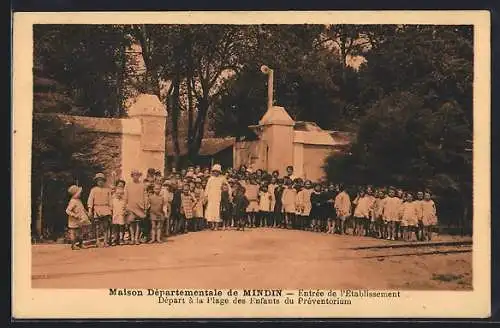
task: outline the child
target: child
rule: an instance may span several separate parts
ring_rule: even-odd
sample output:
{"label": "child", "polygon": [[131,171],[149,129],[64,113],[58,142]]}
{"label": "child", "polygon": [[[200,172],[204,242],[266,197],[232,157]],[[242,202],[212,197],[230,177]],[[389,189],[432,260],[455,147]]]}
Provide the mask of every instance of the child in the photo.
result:
{"label": "child", "polygon": [[293,181],[297,178],[294,174],[294,170],[293,166],[287,166],[286,169],[286,177],[290,179],[292,181]]}
{"label": "child", "polygon": [[89,225],[90,221],[86,211],[81,201],[80,196],[83,188],[73,185],[69,187],[68,192],[71,196],[71,198],[66,209],[66,213],[68,216],[68,227],[70,235],[71,245],[71,250],[77,250],[83,248],[83,242],[81,238],[80,231],[80,227],[83,225]]}
{"label": "child", "polygon": [[293,229],[302,229],[303,227],[302,225],[303,219],[304,203],[303,205],[304,199],[303,201],[304,196],[302,192],[303,188],[302,181],[297,179],[296,179],[294,184],[294,188],[296,191],[295,203],[295,207],[296,211],[292,221],[292,225]]}
{"label": "child", "polygon": [[292,228],[292,224],[294,221],[296,210],[295,206],[297,193],[295,189],[292,184],[292,180],[286,178],[285,183],[285,188],[283,192],[282,197],[283,210],[285,214],[284,228],[288,229]]}
{"label": "child", "polygon": [[236,189],[236,193],[233,201],[234,203],[234,215],[236,223],[237,230],[242,230],[243,232],[246,222],[246,209],[249,204],[249,202],[245,195],[246,189],[242,186],[238,186]]}
{"label": "child", "polygon": [[357,227],[361,225],[360,224],[361,218],[355,216],[355,210],[359,201],[362,196],[362,193],[364,197],[364,191],[360,188],[358,188],[358,192],[357,192],[356,196],[352,202],[352,209],[353,215],[352,219],[353,233],[354,236],[358,235]]}
{"label": "child", "polygon": [[322,185],[318,183],[314,185],[313,191],[310,197],[312,206],[310,214],[311,220],[311,227],[313,231],[317,232],[321,231],[321,225],[323,214],[323,208],[324,196],[322,192]]}
{"label": "child", "polygon": [[269,226],[271,209],[272,207],[272,202],[273,198],[271,193],[266,185],[263,185],[259,193],[259,199],[258,197],[259,207],[260,225],[261,227],[265,227]]}
{"label": "child", "polygon": [[272,197],[271,204],[271,210],[270,210],[268,226],[271,227],[276,227],[277,222],[276,221],[276,217],[274,214],[274,210],[276,202],[275,194],[275,190],[277,186],[277,177],[271,176],[270,178],[270,182],[268,186],[268,189]]}
{"label": "child", "polygon": [[337,193],[336,186],[332,183],[330,183],[327,190],[324,195],[325,201],[325,214],[327,218],[327,225],[328,223],[327,232],[329,234],[334,234],[335,232],[336,212],[334,205],[334,200],[336,199]]}
{"label": "child", "polygon": [[358,236],[368,236],[368,231],[370,219],[370,211],[373,205],[373,201],[374,201],[372,197],[365,194],[365,192],[362,188],[359,193],[356,206],[354,212],[355,223],[355,227],[354,234]]}
{"label": "child", "polygon": [[259,187],[256,183],[255,177],[252,175],[250,178],[249,183],[245,185],[246,191],[245,195],[250,203],[246,209],[249,220],[249,226],[255,228],[256,226],[256,214],[259,210],[258,197]]}
{"label": "child", "polygon": [[345,190],[343,185],[339,185],[338,188],[340,192],[335,199],[334,205],[336,212],[337,218],[336,225],[340,234],[346,234],[347,230],[346,223],[349,218],[351,214],[351,201],[349,196]]}
{"label": "child", "polygon": [[[180,183],[176,183],[171,185],[172,191],[171,215],[171,234],[177,234],[183,232],[182,226],[183,222],[181,211],[181,203],[182,187],[178,184]],[[187,186],[188,190],[189,192],[189,188]]]}
{"label": "child", "polygon": [[204,210],[203,205],[203,193],[204,191],[202,186],[201,179],[197,178],[195,181],[195,185],[194,196],[196,200],[194,211],[194,218],[195,226],[193,230],[198,231],[203,229],[203,219],[204,215],[203,210]]}
{"label": "child", "polygon": [[303,230],[310,230],[312,227],[310,217],[310,213],[312,208],[311,197],[312,191],[313,193],[312,183],[309,179],[304,182],[304,188],[298,193],[297,198],[299,198],[301,203],[302,209],[299,221],[299,228]]}
{"label": "child", "polygon": [[124,180],[120,179],[116,181],[115,187],[116,189],[120,189],[120,187],[124,191],[126,183]]}
{"label": "child", "polygon": [[[401,219],[400,219],[396,221],[395,222],[395,228],[394,226],[395,234],[395,239],[398,240],[401,236],[402,238]],[[401,207],[406,200],[407,193],[403,191],[403,189],[399,188],[396,192],[396,196],[400,199],[400,205]]]}
{"label": "child", "polygon": [[202,173],[200,165],[196,165],[194,169],[194,171],[195,177],[201,179],[201,178],[203,175],[203,173]]}
{"label": "child", "polygon": [[282,198],[284,189],[283,184],[283,179],[278,179],[277,181],[277,185],[274,190],[274,198],[273,196],[274,202],[273,214],[274,218],[273,220],[275,223],[275,227],[277,227],[284,228],[283,215],[283,207]]}
{"label": "child", "polygon": [[149,215],[151,222],[150,239],[148,243],[161,243],[162,230],[165,218],[164,208],[165,202],[163,195],[161,195],[161,184],[155,184],[153,188],[153,193],[149,195]]}
{"label": "child", "polygon": [[178,220],[179,228],[179,232],[187,233],[187,229],[186,220],[191,221],[194,216],[194,207],[196,202],[196,198],[194,196],[190,191],[188,184],[184,184],[182,188],[182,192],[180,195],[181,206],[180,207],[180,216]]}
{"label": "child", "polygon": [[117,187],[114,195],[112,201],[112,221],[113,235],[112,246],[118,245],[123,245],[124,241],[125,222],[126,206],[126,202],[124,198],[124,191],[123,187]]}
{"label": "child", "polygon": [[374,194],[373,187],[369,184],[366,189],[366,193],[365,197],[369,198],[370,207],[369,210],[368,216],[365,221],[366,229],[366,236],[374,236],[375,234],[375,221],[372,216],[372,214],[376,198]]}
{"label": "child", "polygon": [[231,225],[232,207],[231,196],[229,193],[229,187],[227,183],[223,183],[221,187],[221,193],[220,214],[221,218],[223,227],[222,226],[223,230],[229,229]]}
{"label": "child", "polygon": [[431,192],[427,190],[424,193],[424,199],[421,203],[422,209],[421,211],[422,215],[422,220],[424,228],[423,231],[423,239],[428,241],[432,240],[433,231],[437,224],[438,223],[436,207],[434,202],[431,198]]}
{"label": "child", "polygon": [[172,207],[173,193],[170,184],[168,180],[164,180],[161,194],[164,200],[163,212],[165,217],[162,232],[163,233],[168,237],[170,235],[171,221]]}
{"label": "child", "polygon": [[418,217],[416,236],[418,241],[424,241],[424,224],[422,218],[423,220],[423,208],[424,194],[422,191],[418,191],[420,192],[417,192],[417,199],[415,200],[415,204],[417,211],[417,219]]}
{"label": "child", "polygon": [[396,196],[395,190],[392,186],[389,190],[388,196],[385,200],[383,204],[383,211],[382,213],[384,221],[387,225],[387,240],[396,240],[396,235],[397,231],[396,229],[397,225],[396,224],[399,220],[400,207],[402,203],[402,200]]}
{"label": "child", "polygon": [[406,193],[406,201],[402,203],[401,208],[401,225],[400,223],[402,234],[402,239],[405,241],[411,241],[413,236],[413,232],[416,231],[416,227],[418,223],[418,213],[417,209],[416,204],[413,200],[413,197],[411,193]]}
{"label": "child", "polygon": [[159,184],[161,186],[162,182],[163,184],[163,179],[162,174],[160,170],[156,170],[154,174],[154,184]]}
{"label": "child", "polygon": [[374,233],[375,237],[380,238],[384,238],[384,222],[382,217],[383,201],[385,196],[383,191],[384,190],[380,189],[375,192],[375,198],[371,212],[371,221],[374,222]]}
{"label": "child", "polygon": [[[94,220],[96,235],[96,245],[105,247],[109,246],[111,231],[110,232],[111,224],[111,190],[105,187],[106,179],[104,173],[97,173],[94,178],[96,185],[91,189],[87,203],[89,211],[89,217]],[[99,242],[102,238],[102,244]]]}
{"label": "child", "polygon": [[137,170],[132,170],[131,174],[132,182],[127,184],[125,191],[127,202],[127,217],[126,222],[129,226],[129,231],[130,237],[129,244],[133,244],[140,245],[140,230],[139,223],[146,218],[147,203],[145,185],[140,181],[141,173]]}

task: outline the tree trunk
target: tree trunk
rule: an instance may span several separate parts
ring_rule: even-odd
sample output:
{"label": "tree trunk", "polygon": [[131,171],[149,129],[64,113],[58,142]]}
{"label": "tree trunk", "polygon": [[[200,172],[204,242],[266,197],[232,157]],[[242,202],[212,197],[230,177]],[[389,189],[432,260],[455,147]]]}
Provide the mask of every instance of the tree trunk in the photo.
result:
{"label": "tree trunk", "polygon": [[188,102],[187,107],[188,105],[187,113],[188,111],[188,134],[187,139],[188,145],[192,143],[194,138],[193,134],[194,130],[193,121],[193,111],[192,90],[192,77],[190,73],[187,80],[187,86]]}
{"label": "tree trunk", "polygon": [[36,227],[36,231],[37,237],[41,239],[43,235],[43,230],[42,232],[43,224],[43,206],[44,188],[44,184],[43,175],[42,175],[40,183],[40,190],[38,206],[37,212]]}
{"label": "tree trunk", "polygon": [[341,68],[341,72],[342,85],[341,87],[343,91],[346,81],[346,56],[347,58],[346,49],[346,42],[347,37],[346,36],[342,36],[340,40],[340,54]]}
{"label": "tree trunk", "polygon": [[468,207],[465,203],[463,210],[463,213],[461,225],[461,233],[462,237],[468,233]]}
{"label": "tree trunk", "polygon": [[188,152],[189,158],[194,159],[198,157],[199,152],[204,133],[204,129],[206,118],[208,112],[209,106],[209,102],[206,96],[201,98],[198,105],[198,112],[194,126],[193,135],[192,141],[188,143]]}
{"label": "tree trunk", "polygon": [[180,106],[179,102],[180,94],[180,77],[178,73],[174,78],[173,82],[173,93],[171,97],[171,101],[172,107],[171,105],[172,128],[172,138],[174,154],[174,163],[173,165],[178,171],[180,162],[180,149],[178,131],[178,123],[180,112]]}

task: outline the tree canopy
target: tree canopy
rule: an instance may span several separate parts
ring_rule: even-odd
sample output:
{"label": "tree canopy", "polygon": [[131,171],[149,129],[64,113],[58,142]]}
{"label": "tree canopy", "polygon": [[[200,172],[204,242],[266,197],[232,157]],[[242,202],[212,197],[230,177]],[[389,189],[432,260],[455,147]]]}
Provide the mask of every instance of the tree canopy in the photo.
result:
{"label": "tree canopy", "polygon": [[[132,89],[157,94],[167,105],[169,125],[168,136],[172,138],[178,154],[180,141],[187,144],[190,157],[196,157],[208,126],[218,135],[242,136],[248,134],[247,126],[256,123],[266,110],[266,78],[259,70],[264,63],[275,70],[275,103],[285,107],[294,119],[317,122],[322,128],[330,130],[346,130],[358,134],[349,156],[329,157],[325,169],[330,179],[356,183],[400,184],[413,188],[429,186],[442,195],[451,195],[467,207],[471,201],[472,162],[471,155],[472,125],[473,30],[471,26],[401,25],[143,25],[36,25],[34,29],[35,51],[35,111],[72,113],[94,116],[126,116],[123,103]],[[182,117],[187,117],[187,136],[178,136],[178,125]],[[139,45],[138,50],[131,50],[131,44]]]}

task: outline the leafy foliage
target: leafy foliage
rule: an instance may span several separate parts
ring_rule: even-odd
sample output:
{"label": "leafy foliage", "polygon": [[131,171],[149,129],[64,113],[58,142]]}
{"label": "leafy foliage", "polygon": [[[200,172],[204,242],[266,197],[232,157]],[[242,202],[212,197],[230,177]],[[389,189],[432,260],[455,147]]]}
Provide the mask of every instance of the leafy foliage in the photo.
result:
{"label": "leafy foliage", "polygon": [[458,26],[402,26],[390,37],[366,54],[367,64],[360,69],[359,76],[362,91],[359,101],[366,110],[358,112],[357,142],[353,145],[350,156],[342,158],[331,157],[327,160],[326,169],[330,178],[356,184],[374,183],[384,185],[394,184],[415,190],[430,187],[439,199],[442,216],[455,223],[461,220],[464,213],[471,216],[472,176],[472,153],[468,151],[472,138],[472,27]]}
{"label": "leafy foliage", "polygon": [[[59,99],[53,99],[53,105],[40,103],[39,98],[35,98],[35,110],[42,112],[60,112],[82,114],[93,116],[123,116],[123,109],[122,102],[127,97],[125,89],[122,84],[125,73],[125,46],[130,43],[124,36],[123,27],[111,25],[59,25],[39,24],[34,26],[34,57],[35,77],[47,78],[56,81],[62,86],[64,98],[73,99],[74,105],[70,108],[63,106],[58,107]],[[40,90],[40,97],[44,97],[44,90]]]}
{"label": "leafy foliage", "polygon": [[33,121],[32,168],[32,222],[35,222],[37,215],[41,215],[37,206],[41,205],[42,215],[49,219],[47,227],[56,232],[64,231],[66,220],[64,209],[68,199],[67,190],[68,186],[72,184],[85,185],[85,192],[88,192],[90,186],[85,184],[92,180],[93,174],[103,168],[97,161],[92,151],[95,145],[93,138],[77,125],[69,125],[55,115],[37,115]]}

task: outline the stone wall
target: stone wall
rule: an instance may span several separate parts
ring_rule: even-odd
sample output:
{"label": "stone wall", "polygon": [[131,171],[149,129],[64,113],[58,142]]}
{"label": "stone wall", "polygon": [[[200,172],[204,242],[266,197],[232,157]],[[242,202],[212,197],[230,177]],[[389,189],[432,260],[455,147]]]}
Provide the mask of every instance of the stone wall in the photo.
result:
{"label": "stone wall", "polygon": [[[128,118],[103,118],[76,116],[57,114],[34,114],[34,121],[48,115],[57,117],[65,127],[77,132],[74,138],[87,138],[93,147],[90,154],[82,154],[85,156],[89,156],[98,164],[103,167],[103,172],[108,178],[109,183],[113,183],[117,179],[129,180],[131,171],[136,168],[145,174],[148,168],[152,168],[163,171],[165,167],[165,119],[166,113],[165,109],[156,96],[148,95],[141,95],[134,104]],[[36,131],[36,133],[55,133],[52,131]]]}
{"label": "stone wall", "polygon": [[233,157],[233,167],[238,168],[242,165],[256,169],[265,169],[265,159],[263,153],[264,151],[262,141],[258,140],[256,141],[238,141],[234,144]]}
{"label": "stone wall", "polygon": [[109,177],[120,178],[122,175],[122,137],[120,134],[100,133],[89,131],[89,134],[94,141],[93,156],[97,159],[98,163],[104,167],[103,173]]}
{"label": "stone wall", "polygon": [[319,145],[303,145],[303,175],[305,179],[309,179],[313,181],[318,181],[326,176],[325,172],[323,168],[325,161],[328,156],[332,154],[333,150],[331,146]]}
{"label": "stone wall", "polygon": [[[122,119],[101,118],[77,116],[58,114],[45,114],[35,113],[33,117],[34,121],[53,118],[57,119],[64,128],[73,132],[71,137],[80,139],[92,145],[90,153],[82,154],[103,168],[103,173],[110,177],[121,177],[122,157]],[[48,131],[34,131],[34,133],[41,134],[50,134],[56,131],[46,130]]]}

